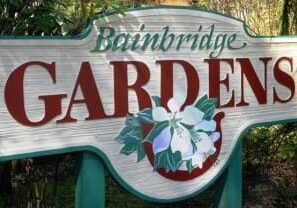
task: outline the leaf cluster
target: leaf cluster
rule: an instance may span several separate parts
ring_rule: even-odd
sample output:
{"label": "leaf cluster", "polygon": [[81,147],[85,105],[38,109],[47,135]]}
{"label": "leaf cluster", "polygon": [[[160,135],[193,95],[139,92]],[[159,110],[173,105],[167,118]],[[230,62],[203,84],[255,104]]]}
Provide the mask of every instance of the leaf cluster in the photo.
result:
{"label": "leaf cluster", "polygon": [[133,5],[130,1],[116,0],[37,0],[2,0],[0,3],[0,35],[9,35],[18,36],[29,35],[38,36],[69,35],[74,36],[80,34],[86,26],[88,21],[94,18],[98,14],[102,14],[111,11],[115,11],[119,13],[123,13],[123,10]]}
{"label": "leaf cluster", "polygon": [[0,35],[13,35],[17,36],[22,35],[57,35],[62,34],[62,26],[66,22],[66,17],[62,10],[66,8],[67,5],[64,4],[62,0],[2,0],[0,3]]}
{"label": "leaf cluster", "polygon": [[150,124],[153,123],[151,109],[146,108],[135,115],[128,115],[126,118],[125,126],[120,133],[116,138],[117,141],[124,145],[120,152],[125,155],[129,155],[136,151],[137,153],[137,160],[138,162],[142,160],[145,157],[146,153],[144,148],[143,133],[142,123]]}
{"label": "leaf cluster", "polygon": [[250,130],[245,139],[244,154],[245,152],[245,162],[251,164],[257,164],[264,165],[277,163],[282,162],[286,160],[296,160],[297,156],[297,124],[289,124],[285,125],[281,123],[280,125],[268,126],[260,127]]}

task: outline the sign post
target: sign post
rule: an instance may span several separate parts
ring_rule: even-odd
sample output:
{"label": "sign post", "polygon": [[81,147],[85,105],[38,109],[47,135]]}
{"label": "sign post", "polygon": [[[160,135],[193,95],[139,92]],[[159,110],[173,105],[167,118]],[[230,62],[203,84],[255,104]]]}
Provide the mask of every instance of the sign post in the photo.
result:
{"label": "sign post", "polygon": [[99,157],[93,153],[87,151],[81,152],[80,160],[76,182],[75,193],[75,207],[80,208],[86,207],[105,208],[105,172],[103,164]]}
{"label": "sign post", "polygon": [[232,155],[229,163],[226,169],[220,177],[216,183],[216,198],[215,207],[224,208],[233,208],[242,207],[242,164],[242,141],[240,141],[234,151]]}
{"label": "sign post", "polygon": [[[169,203],[185,199],[198,194],[214,183],[220,176],[217,203],[219,207],[241,207],[242,172],[241,139],[246,130],[257,125],[295,121],[297,117],[296,78],[295,74],[297,54],[296,50],[297,38],[260,38],[249,36],[244,23],[231,17],[207,11],[182,7],[161,7],[127,11],[125,15],[115,14],[98,17],[80,39],[54,38],[23,39],[8,38],[0,39],[0,99],[2,103],[0,107],[0,161],[5,160],[78,151],[82,152],[81,164],[76,187],[76,207],[104,207],[104,169],[102,163],[118,182],[130,192],[143,199],[161,203]],[[238,197],[232,197],[235,192]]]}

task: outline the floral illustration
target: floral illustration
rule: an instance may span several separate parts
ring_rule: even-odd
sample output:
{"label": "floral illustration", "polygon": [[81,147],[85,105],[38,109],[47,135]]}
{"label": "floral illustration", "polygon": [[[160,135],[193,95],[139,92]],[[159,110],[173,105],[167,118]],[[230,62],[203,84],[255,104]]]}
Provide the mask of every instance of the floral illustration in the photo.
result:
{"label": "floral illustration", "polygon": [[[216,100],[204,96],[192,105],[185,106],[182,110],[184,100],[184,96],[179,95],[168,100],[167,106],[161,106],[160,98],[155,96],[152,97],[156,107],[151,108],[147,108],[135,114],[126,116],[126,127],[120,133],[116,140],[124,145],[120,152],[127,155],[137,151],[138,162],[145,157],[146,153],[144,145],[147,142],[151,143],[154,157],[153,169],[165,168],[165,170],[175,172],[185,163],[188,173],[197,167],[201,169],[205,160],[216,152],[215,143],[220,137],[220,133],[216,131],[216,122],[212,119],[216,105]],[[143,124],[150,124],[152,127],[147,135],[144,135],[143,128]]]}

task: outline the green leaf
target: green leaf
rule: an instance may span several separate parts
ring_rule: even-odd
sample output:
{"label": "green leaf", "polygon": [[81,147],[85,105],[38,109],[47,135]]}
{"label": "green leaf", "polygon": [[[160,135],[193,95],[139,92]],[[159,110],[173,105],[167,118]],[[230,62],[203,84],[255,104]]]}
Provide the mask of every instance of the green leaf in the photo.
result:
{"label": "green leaf", "polygon": [[124,143],[125,139],[126,139],[128,134],[134,130],[134,128],[129,127],[125,127],[125,129],[124,127],[116,138],[117,141],[121,143]]}
{"label": "green leaf", "polygon": [[204,95],[203,97],[199,99],[195,106],[197,108],[203,112],[204,112],[204,116],[203,119],[207,120],[211,120],[214,113],[215,109],[217,105],[217,100],[213,98],[208,98],[207,95]]}
{"label": "green leaf", "polygon": [[211,120],[214,113],[215,109],[217,105],[217,102],[216,101],[210,100],[208,105],[205,106],[206,110],[205,108],[204,114],[205,112],[203,119],[210,120]]}
{"label": "green leaf", "polygon": [[122,148],[120,152],[126,155],[129,155],[135,151],[138,145],[139,141],[134,138],[130,138],[126,140],[125,143],[124,147]]}
{"label": "green leaf", "polygon": [[113,9],[118,13],[124,16],[126,15],[122,9],[117,7],[113,5],[111,5],[109,6]]}
{"label": "green leaf", "polygon": [[20,6],[22,2],[21,1],[23,0],[9,0],[10,3],[15,6],[18,7]]}
{"label": "green leaf", "polygon": [[166,162],[166,158],[167,150],[160,152],[155,155],[154,160],[154,169],[162,168],[166,168],[167,167]]}
{"label": "green leaf", "polygon": [[136,139],[137,140],[141,140],[142,138],[141,139],[141,134],[140,129],[135,128],[131,127],[125,127],[116,138],[117,141],[121,143],[124,143],[127,139],[132,138]]}
{"label": "green leaf", "polygon": [[191,139],[191,143],[193,147],[193,154],[197,151],[197,147],[195,142],[192,140]]}
{"label": "green leaf", "polygon": [[168,149],[163,151],[156,154],[154,160],[154,169],[165,168],[167,172],[170,171],[176,172],[183,162],[181,157],[181,153],[178,151],[173,154],[170,149]]}
{"label": "green leaf", "polygon": [[193,170],[192,159],[191,160],[187,160],[186,163],[187,170],[188,170],[190,174]]}
{"label": "green leaf", "polygon": [[157,107],[161,106],[161,101],[159,97],[157,96],[152,96],[152,98],[154,102]]}
{"label": "green leaf", "polygon": [[176,172],[177,169],[181,166],[183,161],[182,160],[181,153],[178,151],[172,154],[171,151],[172,150],[169,150],[167,155],[167,159],[169,166],[169,168],[168,169],[174,172]]}
{"label": "green leaf", "polygon": [[208,97],[209,96],[205,95],[202,97],[196,102],[195,107],[201,110],[201,109],[205,102],[207,102],[208,98]]}
{"label": "green leaf", "polygon": [[142,122],[147,123],[154,123],[152,116],[152,109],[148,108],[147,108],[143,110],[137,114],[138,116],[138,120],[139,118]]}
{"label": "green leaf", "polygon": [[143,143],[139,142],[137,146],[137,162],[139,162],[144,158],[146,154],[145,149]]}
{"label": "green leaf", "polygon": [[168,121],[164,121],[162,122],[156,123],[156,124],[152,129],[148,135],[146,136],[145,141],[153,142],[153,141],[161,132],[163,130],[167,127],[169,126],[169,122]]}
{"label": "green leaf", "polygon": [[132,115],[128,115],[126,118],[126,124],[127,126],[138,127],[140,126],[140,122],[137,118]]}

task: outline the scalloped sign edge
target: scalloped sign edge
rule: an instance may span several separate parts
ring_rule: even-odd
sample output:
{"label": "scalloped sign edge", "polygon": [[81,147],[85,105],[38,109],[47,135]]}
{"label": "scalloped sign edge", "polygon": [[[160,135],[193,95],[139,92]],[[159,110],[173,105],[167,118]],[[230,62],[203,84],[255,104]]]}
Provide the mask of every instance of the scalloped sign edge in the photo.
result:
{"label": "scalloped sign edge", "polygon": [[[76,38],[52,37],[0,37],[0,47],[13,48],[18,46],[27,47],[42,47],[47,46],[52,49],[61,45],[66,47],[73,48],[81,47],[90,50],[91,54],[102,53],[106,52],[114,47],[114,51],[109,53],[118,55],[129,50],[122,47],[113,46],[106,42],[107,45],[103,45],[97,38],[95,47],[89,48],[89,43],[94,43],[93,37],[101,31],[96,27],[102,23],[107,24],[111,24],[118,21],[119,27],[121,22],[135,17],[140,18],[147,16],[153,16],[165,12],[168,14],[181,16],[184,11],[183,16],[190,18],[191,16],[204,18],[206,19],[211,18],[212,21],[221,21],[241,28],[241,32],[246,44],[231,45],[237,41],[237,36],[232,33],[230,37],[226,39],[228,45],[218,53],[211,51],[204,55],[205,60],[208,64],[212,64],[214,71],[216,66],[222,62],[233,69],[239,66],[253,70],[253,62],[249,62],[242,58],[234,59],[237,65],[233,63],[231,55],[237,54],[237,50],[244,49],[246,45],[250,44],[259,45],[268,45],[270,48],[272,44],[284,45],[287,44],[293,44],[297,45],[297,41],[296,37],[253,37],[248,33],[244,22],[235,18],[213,12],[198,9],[183,7],[158,7],[135,9],[127,11],[124,16],[112,13],[108,15],[98,16],[93,23],[88,26],[85,32]],[[251,119],[246,121],[238,122],[239,127],[236,133],[232,137],[237,138],[230,145],[234,148],[229,149],[224,161],[217,170],[215,175],[212,176],[197,189],[192,190],[183,195],[179,193],[172,196],[164,196],[159,198],[143,192],[136,187],[137,183],[132,185],[126,182],[126,176],[122,176],[118,169],[113,166],[108,155],[94,143],[86,138],[87,144],[74,143],[68,147],[67,145],[53,146],[46,150],[33,149],[29,152],[25,149],[20,148],[14,152],[14,150],[5,150],[1,149],[1,145],[5,147],[11,147],[8,145],[6,146],[7,139],[2,145],[2,135],[0,139],[0,161],[5,161],[15,159],[19,159],[31,157],[35,157],[81,151],[89,151],[95,153],[103,160],[105,165],[109,171],[123,187],[135,195],[143,199],[151,201],[164,203],[178,201],[191,197],[200,193],[213,184],[227,167],[234,150],[241,140],[243,139],[244,135],[250,128],[262,125],[268,125],[278,123],[295,122],[297,119],[297,115],[292,114],[288,115],[282,115],[278,116],[273,114],[267,119],[260,118],[252,119],[256,111],[251,111],[251,117],[247,116],[246,119]],[[277,113],[282,112],[282,103],[285,103],[284,106],[292,109],[292,112],[295,112],[294,105],[289,102],[294,99],[295,91],[293,92],[292,86],[284,84],[280,78],[276,78],[276,83],[281,84],[283,88],[279,88],[272,83],[273,89],[270,93],[262,89],[259,90],[253,89],[245,93],[250,95],[257,94],[255,99],[250,101],[244,100],[245,98],[240,95],[234,97],[234,103],[232,103],[233,96],[225,92],[228,99],[219,98],[219,107],[216,112],[223,111],[227,116],[233,112],[230,108],[235,107],[240,110],[236,113],[240,114],[246,112],[250,113],[247,108],[250,104],[254,107],[253,102],[257,102],[261,104],[255,107],[263,108],[263,115],[269,114],[275,105],[279,109]],[[293,69],[294,61],[290,59],[291,56],[283,58],[278,55],[278,59],[274,59],[273,70],[274,76],[286,76],[285,79],[293,80],[293,70],[289,77],[289,72],[283,73],[287,70],[281,68],[282,61]],[[161,57],[158,63],[165,68],[171,66],[165,59],[166,52],[170,51],[169,47],[159,45],[157,49],[162,51],[155,56]],[[264,64],[266,72],[272,58],[268,57],[261,57],[259,65]],[[243,71],[241,76],[245,76],[246,80],[241,82],[242,86],[256,79],[247,75],[247,71]],[[264,81],[267,88],[267,78],[273,74],[266,75],[255,81],[260,84]],[[137,52],[137,48],[134,44],[135,50],[130,51],[131,55],[139,56],[147,51]],[[228,88],[225,82],[229,82],[229,80],[218,78],[217,82],[219,82],[218,86],[222,85]],[[146,31],[148,26],[139,23],[138,29],[140,33]],[[118,67],[116,57],[107,57],[107,61],[112,60],[111,63]],[[148,42],[147,45],[138,46],[147,49],[152,49],[155,45]],[[168,100],[170,95],[163,92],[165,95],[162,101],[164,107]],[[228,56],[219,63],[214,60],[220,59],[221,54],[225,55],[225,49]],[[174,64],[179,64],[187,69],[188,65],[185,63],[177,60]],[[70,120],[66,116],[58,120],[63,124]],[[51,64],[45,65],[39,62],[33,62],[37,65],[50,68]],[[5,87],[5,93],[10,94],[13,90],[7,92],[10,88],[7,83]],[[169,32],[171,25],[165,26],[161,30]],[[278,94],[283,91],[290,95],[289,98]],[[214,24],[208,27],[211,34],[215,29]],[[209,46],[202,46],[197,53],[205,53],[202,51]],[[170,182],[175,176],[170,176],[163,183]],[[115,33],[109,25],[108,29],[109,35]],[[149,154],[154,154],[152,147],[148,147],[147,152],[152,152]],[[182,54],[184,49],[180,47],[175,49]],[[224,128],[229,128],[233,121],[229,121]],[[204,28],[198,28],[198,32],[205,32]],[[133,157],[133,156],[121,154],[121,157]],[[189,98],[190,102],[197,101],[197,98],[193,99]],[[178,124],[180,128],[184,128],[185,124]],[[178,189],[180,181],[174,185]],[[235,52],[228,54],[230,48]],[[216,92],[211,92],[210,95],[217,95]],[[260,97],[266,93],[266,99]],[[87,68],[91,65],[85,64],[84,66]],[[153,174],[160,174],[155,172],[152,167]],[[76,83],[83,85],[83,81]],[[7,94],[4,99],[9,100]],[[147,107],[147,102],[142,105]],[[269,105],[266,110],[264,105]],[[12,115],[14,110],[9,110]],[[124,117],[120,111],[118,114]],[[15,118],[21,123],[21,119]],[[1,80],[7,79],[2,76]],[[160,18],[160,22],[165,19]],[[134,40],[138,38],[134,35]],[[133,49],[133,45],[128,47]],[[273,98],[268,98],[269,94]],[[189,77],[191,74],[189,68]],[[31,126],[35,125],[33,121]],[[75,92],[78,88],[76,85]],[[252,54],[250,50],[248,54]],[[136,68],[139,66],[134,64]],[[146,165],[150,165],[149,161]],[[256,77],[258,72],[255,72]],[[51,74],[52,78],[55,75]],[[12,85],[15,82],[11,81]],[[152,111],[155,109],[152,106]],[[208,59],[210,56],[212,60]],[[238,116],[245,116],[243,114]],[[122,124],[124,128],[125,123]],[[128,58],[125,55],[123,57]],[[22,63],[18,63],[17,66]],[[188,128],[192,130],[194,128]],[[72,99],[75,100],[74,96]],[[199,97],[201,98],[201,93]]]}

